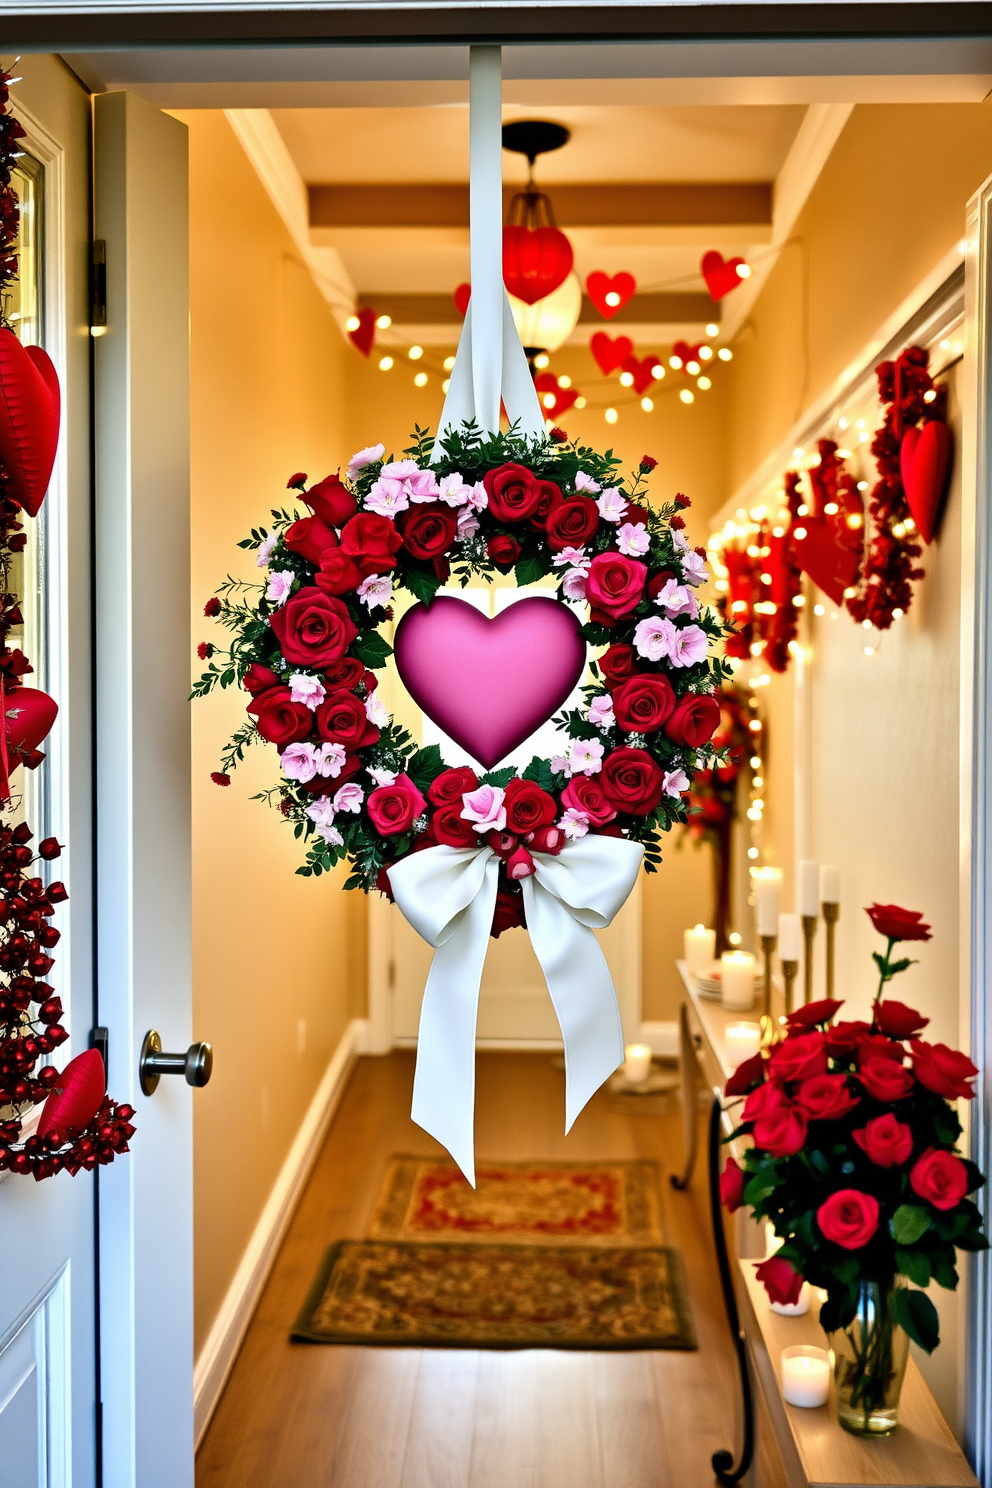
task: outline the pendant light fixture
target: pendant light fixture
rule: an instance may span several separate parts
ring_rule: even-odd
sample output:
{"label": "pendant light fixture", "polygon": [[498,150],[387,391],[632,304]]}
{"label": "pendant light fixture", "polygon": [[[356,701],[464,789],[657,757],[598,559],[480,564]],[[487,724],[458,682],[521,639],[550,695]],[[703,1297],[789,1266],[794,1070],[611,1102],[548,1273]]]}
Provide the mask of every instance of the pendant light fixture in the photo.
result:
{"label": "pendant light fixture", "polygon": [[578,322],[582,299],[581,287],[573,269],[573,249],[567,237],[556,225],[550,197],[535,188],[532,169],[538,156],[563,147],[571,136],[565,127],[550,121],[521,120],[504,124],[502,131],[503,148],[526,156],[529,167],[527,189],[512,196],[503,236],[503,274],[518,332],[530,361],[541,352],[553,351],[564,343]]}

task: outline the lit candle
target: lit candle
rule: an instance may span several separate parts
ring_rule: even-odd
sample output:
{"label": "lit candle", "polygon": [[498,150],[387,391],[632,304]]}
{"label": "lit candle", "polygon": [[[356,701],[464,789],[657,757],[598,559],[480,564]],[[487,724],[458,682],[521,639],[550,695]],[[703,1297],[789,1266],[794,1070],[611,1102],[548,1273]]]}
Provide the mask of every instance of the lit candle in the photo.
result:
{"label": "lit candle", "polygon": [[781,961],[799,962],[802,952],[802,932],[799,914],[779,914],[778,923],[778,953]]}
{"label": "lit candle", "polygon": [[823,1406],[829,1397],[830,1359],[827,1351],[812,1346],[796,1345],[783,1350],[781,1358],[783,1395],[786,1402],[792,1405],[809,1408]]}
{"label": "lit candle", "polygon": [[780,869],[769,867],[751,869],[752,886],[755,902],[755,922],[758,935],[773,937],[777,934],[782,874]]}
{"label": "lit candle", "polygon": [[840,900],[840,880],[838,867],[829,865],[822,865],[820,869],[819,886],[820,902],[827,904],[838,904]]}
{"label": "lit candle", "polygon": [[651,1068],[652,1052],[649,1046],[642,1044],[631,1044],[624,1046],[625,1058],[622,1069],[625,1079],[632,1084],[638,1084],[644,1082],[648,1077]]}
{"label": "lit candle", "polygon": [[693,928],[684,930],[684,959],[688,970],[693,973],[699,972],[711,964],[715,958],[715,930],[706,928],[700,923]]}
{"label": "lit candle", "polygon": [[800,860],[798,867],[797,880],[799,913],[806,917],[818,917],[820,905],[819,888],[819,868],[816,862],[809,860]]}
{"label": "lit candle", "polygon": [[721,995],[724,1006],[738,1010],[748,1010],[753,1005],[754,987],[755,957],[747,952],[733,951],[724,953],[721,958]]}
{"label": "lit candle", "polygon": [[738,1022],[727,1026],[725,1030],[726,1050],[730,1067],[734,1070],[746,1059],[759,1052],[761,1044],[761,1032],[759,1024],[752,1022]]}

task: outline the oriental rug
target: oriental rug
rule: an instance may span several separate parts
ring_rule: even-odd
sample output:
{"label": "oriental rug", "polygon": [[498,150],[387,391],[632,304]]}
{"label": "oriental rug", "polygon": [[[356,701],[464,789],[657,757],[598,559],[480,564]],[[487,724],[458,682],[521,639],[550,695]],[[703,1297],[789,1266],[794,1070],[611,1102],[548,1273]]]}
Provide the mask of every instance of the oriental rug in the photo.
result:
{"label": "oriental rug", "polygon": [[456,1244],[345,1240],[330,1247],[291,1336],[296,1340],[337,1344],[496,1349],[537,1348],[598,1350],[689,1349],[696,1347],[678,1252],[667,1248],[462,1243]]}

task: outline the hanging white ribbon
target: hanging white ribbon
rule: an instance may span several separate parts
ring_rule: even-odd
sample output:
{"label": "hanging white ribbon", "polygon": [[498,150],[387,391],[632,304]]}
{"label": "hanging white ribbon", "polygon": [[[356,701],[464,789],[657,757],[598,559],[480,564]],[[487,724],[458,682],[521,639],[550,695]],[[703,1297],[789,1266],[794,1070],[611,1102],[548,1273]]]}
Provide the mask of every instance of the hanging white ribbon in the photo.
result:
{"label": "hanging white ribbon", "polygon": [[[475,1040],[480,986],[497,896],[499,860],[488,846],[458,849],[442,845],[409,855],[387,871],[397,905],[422,938],[435,949],[421,1010],[412,1115],[417,1124],[443,1144],[474,1187]],[[643,845],[624,839],[592,834],[567,844],[558,856],[534,852],[535,873],[521,882],[527,927],[549,991],[562,1034],[566,1073],[566,1133],[593,1094],[624,1060],[623,1035],[618,1003],[608,966],[593,931],[608,926],[631,893],[643,860]]]}
{"label": "hanging white ribbon", "polygon": [[473,418],[485,433],[494,434],[499,430],[501,396],[509,420],[525,435],[544,437],[545,421],[513,318],[502,275],[502,187],[501,48],[497,46],[470,47],[470,265],[472,296],[467,310],[431,460],[442,459],[441,438]]}

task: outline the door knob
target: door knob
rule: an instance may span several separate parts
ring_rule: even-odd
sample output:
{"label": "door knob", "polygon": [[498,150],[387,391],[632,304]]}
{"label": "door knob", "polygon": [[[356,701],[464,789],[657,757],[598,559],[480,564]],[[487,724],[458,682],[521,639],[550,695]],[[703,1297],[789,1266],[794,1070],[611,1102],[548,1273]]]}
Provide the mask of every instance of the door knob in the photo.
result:
{"label": "door knob", "polygon": [[185,1053],[169,1053],[162,1050],[161,1037],[157,1030],[152,1029],[147,1032],[143,1041],[139,1062],[139,1081],[143,1094],[150,1097],[157,1088],[162,1075],[182,1074],[189,1086],[202,1087],[208,1083],[212,1073],[213,1053],[211,1045],[205,1041],[192,1044]]}

